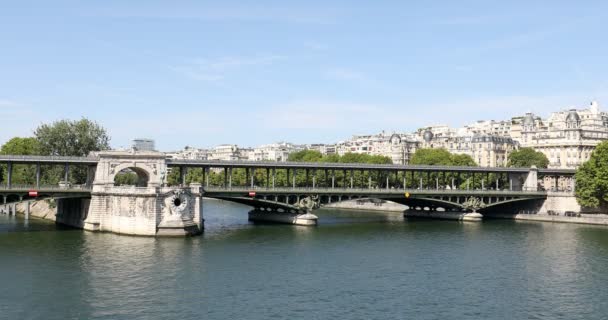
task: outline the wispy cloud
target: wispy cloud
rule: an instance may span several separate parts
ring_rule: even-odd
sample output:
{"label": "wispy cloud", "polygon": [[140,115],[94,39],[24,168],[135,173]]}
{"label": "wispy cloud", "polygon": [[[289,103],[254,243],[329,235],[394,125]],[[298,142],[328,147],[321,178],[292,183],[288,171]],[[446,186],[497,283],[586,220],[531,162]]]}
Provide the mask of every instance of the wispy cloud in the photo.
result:
{"label": "wispy cloud", "polygon": [[171,66],[169,68],[174,71],[196,80],[211,82],[218,82],[225,79],[229,73],[237,71],[245,68],[267,66],[287,58],[281,55],[267,54],[259,55],[244,57],[227,56],[214,59],[202,58],[193,59],[184,64]]}

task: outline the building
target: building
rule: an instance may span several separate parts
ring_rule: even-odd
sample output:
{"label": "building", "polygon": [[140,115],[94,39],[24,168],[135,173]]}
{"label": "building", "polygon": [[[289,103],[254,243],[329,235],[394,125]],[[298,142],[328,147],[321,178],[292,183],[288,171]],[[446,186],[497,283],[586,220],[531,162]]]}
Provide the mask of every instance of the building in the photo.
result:
{"label": "building", "polygon": [[138,151],[155,151],[155,144],[154,140],[150,139],[144,139],[140,138],[138,139],[134,139],[132,142],[132,148]]}
{"label": "building", "polygon": [[252,153],[250,153],[248,160],[255,161],[275,161],[282,162],[287,161],[290,153],[305,149],[301,146],[297,146],[293,144],[285,142],[281,142],[277,143],[264,145],[254,148]]}
{"label": "building", "polygon": [[349,140],[338,142],[335,146],[335,153],[341,156],[347,153],[352,153],[385,156],[391,158],[394,164],[408,164],[411,157],[418,146],[418,142],[414,135],[409,134],[397,133],[388,134],[383,131],[381,133],[372,135],[355,135]]}
{"label": "building", "polygon": [[545,121],[529,113],[513,120],[512,135],[518,136],[522,147],[530,147],[545,154],[549,160],[549,168],[576,168],[589,159],[592,152],[598,144],[608,138],[608,113],[599,111],[598,102],[592,102],[587,109],[570,109],[552,113]]}
{"label": "building", "polygon": [[241,159],[241,154],[237,145],[231,144],[222,144],[224,145],[219,145],[211,149],[208,155],[208,160],[227,161],[235,161]]}
{"label": "building", "polygon": [[508,155],[518,147],[518,143],[509,137],[472,131],[467,128],[463,128],[456,130],[443,126],[436,126],[418,130],[418,136],[421,141],[420,148],[442,148],[454,154],[464,154],[468,155],[480,166],[489,167],[506,166],[508,161]]}
{"label": "building", "polygon": [[166,153],[168,158],[175,159],[201,160],[207,160],[209,155],[209,150],[205,149],[201,149],[195,148],[188,146],[186,146],[183,150],[179,151]]}

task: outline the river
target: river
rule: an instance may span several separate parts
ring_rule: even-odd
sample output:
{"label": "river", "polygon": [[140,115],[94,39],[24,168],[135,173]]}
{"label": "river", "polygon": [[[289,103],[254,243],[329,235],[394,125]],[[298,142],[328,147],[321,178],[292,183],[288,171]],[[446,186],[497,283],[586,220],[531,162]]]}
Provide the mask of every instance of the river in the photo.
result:
{"label": "river", "polygon": [[168,239],[124,236],[62,228],[46,221],[0,216],[0,319],[604,319],[608,313],[608,228],[582,225],[494,220],[468,223],[432,220],[404,220],[401,214],[343,211],[319,211],[319,227],[307,227],[248,223],[246,207],[222,202],[209,201],[205,206],[206,230],[202,237]]}

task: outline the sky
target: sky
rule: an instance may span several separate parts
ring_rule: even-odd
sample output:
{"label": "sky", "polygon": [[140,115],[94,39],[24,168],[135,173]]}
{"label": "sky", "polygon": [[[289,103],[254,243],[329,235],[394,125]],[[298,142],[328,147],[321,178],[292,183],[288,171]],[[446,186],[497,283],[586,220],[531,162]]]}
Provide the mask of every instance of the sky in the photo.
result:
{"label": "sky", "polygon": [[585,108],[594,99],[608,112],[608,37],[607,33],[608,1],[316,1],[72,1],[0,1],[0,144],[15,136],[31,136],[38,125],[64,119],[90,118],[107,129],[113,147],[128,147],[132,138],[152,138],[161,151],[179,150],[185,146],[208,147],[226,143],[251,146],[281,141],[300,143],[330,143],[347,139],[352,135],[385,132],[410,132],[424,126],[444,124],[456,127],[482,119],[506,120],[529,111],[542,116],[570,107]]}

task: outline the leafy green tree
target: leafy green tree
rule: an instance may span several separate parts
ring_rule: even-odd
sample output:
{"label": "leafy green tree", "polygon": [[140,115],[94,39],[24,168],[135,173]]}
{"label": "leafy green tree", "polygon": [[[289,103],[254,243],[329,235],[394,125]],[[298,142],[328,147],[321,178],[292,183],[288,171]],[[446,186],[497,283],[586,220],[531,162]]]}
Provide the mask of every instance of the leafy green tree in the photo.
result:
{"label": "leafy green tree", "polygon": [[410,164],[415,165],[452,165],[452,154],[445,149],[442,148],[438,149],[433,149],[427,148],[425,149],[419,149],[415,152],[410,161]]}
{"label": "leafy green tree", "polygon": [[137,174],[133,172],[120,172],[115,176],[114,183],[116,186],[127,185],[137,185],[139,179]]}
{"label": "leafy green tree", "polygon": [[0,150],[0,154],[7,155],[40,155],[40,147],[38,142],[36,138],[30,137],[23,138],[19,137],[14,137],[3,145]]}
{"label": "leafy green tree", "polygon": [[542,152],[538,152],[531,148],[522,148],[509,154],[508,159],[508,167],[528,167],[535,166],[538,168],[547,168],[549,164],[549,160],[547,158]]}
{"label": "leafy green tree", "polygon": [[311,150],[304,150],[300,151],[291,153],[288,157],[288,161],[295,162],[319,162],[323,157],[323,156],[319,151]]}
{"label": "leafy green tree", "polygon": [[[0,149],[0,154],[5,155],[39,155],[39,143],[35,138],[31,137],[21,138],[23,137],[14,137],[3,145]],[[35,183],[35,165],[15,164],[12,168],[12,173],[11,180],[13,184],[32,185]],[[1,175],[3,179],[7,176],[7,165],[2,165]]]}
{"label": "leafy green tree", "polygon": [[95,122],[84,118],[78,121],[66,120],[57,121],[51,124],[43,124],[34,131],[35,136],[39,143],[40,147],[40,152],[42,155],[59,156],[86,156],[92,151],[109,150],[109,138],[105,129]]}
{"label": "leafy green tree", "polygon": [[576,188],[575,195],[579,204],[584,207],[596,208],[606,206],[608,202],[608,141],[604,141],[598,145],[592,153],[589,160],[581,165],[577,171],[575,176],[576,180]]}
{"label": "leafy green tree", "polygon": [[[43,124],[34,131],[35,136],[38,141],[39,145],[40,154],[50,156],[87,156],[91,151],[109,150],[109,138],[105,129],[95,122],[84,118],[76,121],[68,120],[55,121],[51,124]],[[53,166],[43,169],[43,182],[46,184],[55,184],[59,181],[63,180],[63,172],[64,168],[60,166]],[[86,181],[87,167],[75,167],[70,169],[71,176],[69,178],[72,183],[83,183]]]}

